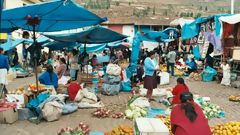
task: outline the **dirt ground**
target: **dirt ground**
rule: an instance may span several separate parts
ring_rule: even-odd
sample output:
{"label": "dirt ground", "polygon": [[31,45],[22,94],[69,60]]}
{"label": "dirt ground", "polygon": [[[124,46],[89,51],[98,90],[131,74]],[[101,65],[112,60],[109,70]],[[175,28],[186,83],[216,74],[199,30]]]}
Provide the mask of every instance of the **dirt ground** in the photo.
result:
{"label": "dirt ground", "polygon": [[[51,122],[47,122],[43,121],[38,125],[31,123],[27,121],[18,121],[13,124],[0,124],[0,135],[33,135],[31,134],[40,135],[56,135],[59,130],[64,127],[71,127],[73,128],[81,122],[84,122],[90,125],[91,131],[109,131],[114,127],[120,124],[126,124],[133,125],[132,121],[121,119],[113,119],[109,118],[103,119],[93,118],[90,113],[94,111],[94,109],[79,109],[78,111],[72,114],[62,116],[58,121]],[[230,121],[236,120],[240,121],[240,103],[236,103],[228,101],[228,96],[233,95],[240,94],[240,89],[236,89],[229,87],[222,86],[213,81],[208,83],[204,82],[186,81],[186,83],[189,87],[192,92],[199,95],[203,96],[207,96],[211,98],[212,103],[218,104],[223,108],[226,113],[226,118],[218,118],[210,120],[209,123],[212,126],[222,123]],[[114,97],[100,95],[100,99],[101,98],[105,105],[115,110],[124,110],[127,102],[130,98],[130,94],[126,93],[122,93],[118,96],[112,96]],[[8,85],[8,89],[11,90],[23,85],[24,84],[28,84],[35,81],[33,77],[29,77],[27,78],[17,79],[13,82]],[[176,85],[176,78],[171,78],[171,84],[163,87],[168,87]],[[153,107],[163,107],[160,103],[153,103]]]}

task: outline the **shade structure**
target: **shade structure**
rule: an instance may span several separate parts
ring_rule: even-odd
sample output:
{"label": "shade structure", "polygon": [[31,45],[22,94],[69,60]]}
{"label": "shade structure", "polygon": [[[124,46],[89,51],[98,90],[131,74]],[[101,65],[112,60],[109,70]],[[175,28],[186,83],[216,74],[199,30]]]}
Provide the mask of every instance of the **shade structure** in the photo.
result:
{"label": "shade structure", "polygon": [[54,42],[50,42],[43,45],[43,47],[48,47],[50,49],[55,51],[64,49],[65,48],[69,48],[67,49],[72,48],[78,46],[79,46],[81,45],[74,42],[66,42],[52,41]]}
{"label": "shade structure", "polygon": [[190,23],[194,21],[193,19],[189,19],[180,18],[176,19],[171,22],[170,21],[170,25],[180,25],[181,27],[186,23]]}
{"label": "shade structure", "polygon": [[[33,31],[33,42],[34,46],[30,48],[33,52],[35,69],[37,68],[38,55],[40,52],[41,47],[37,45],[36,36],[36,32],[49,32],[66,30],[80,28],[93,25],[99,24],[102,22],[106,21],[106,18],[101,18],[93,13],[85,9],[77,4],[71,0],[54,0],[54,1],[37,4],[30,5],[12,9],[7,9],[2,11],[2,15],[1,22],[0,31],[12,31],[20,28],[24,30],[28,30]],[[37,70],[35,70],[36,84],[38,90],[38,74]]]}
{"label": "shade structure", "polygon": [[[44,36],[41,36],[36,39],[37,43],[41,45],[46,43],[50,42],[50,39]],[[34,43],[34,40],[32,39],[24,39],[24,42],[27,43]]]}
{"label": "shade structure", "polygon": [[6,43],[0,44],[0,47],[4,49],[4,51],[8,51],[15,48],[16,46],[24,42],[24,40],[22,39],[18,39],[14,40],[8,39],[8,41]]}
{"label": "shade structure", "polygon": [[170,42],[174,40],[174,39],[179,37],[179,33],[177,29],[175,28],[173,28],[169,27],[162,31],[151,31],[144,34],[144,37],[148,38],[147,39],[159,42]]}
{"label": "shade structure", "polygon": [[100,26],[97,26],[90,28],[86,30],[82,31],[78,33],[63,34],[53,35],[44,35],[52,39],[57,41],[70,42],[75,42],[87,44],[100,44],[112,42],[122,40],[128,37],[126,36],[121,34],[106,28]]}
{"label": "shade structure", "polygon": [[80,28],[93,25],[99,24],[102,22],[106,21],[106,18],[101,18],[93,13],[85,9],[71,0],[55,0],[53,1],[36,4],[26,6],[17,8],[10,9],[6,9],[2,11],[1,25],[0,30],[3,31],[9,31],[21,28],[21,29],[33,31],[33,28],[28,25],[27,24],[27,20],[28,16],[35,17],[39,17],[40,21],[39,25],[36,25],[36,27],[35,31],[40,32],[49,32],[65,30]]}

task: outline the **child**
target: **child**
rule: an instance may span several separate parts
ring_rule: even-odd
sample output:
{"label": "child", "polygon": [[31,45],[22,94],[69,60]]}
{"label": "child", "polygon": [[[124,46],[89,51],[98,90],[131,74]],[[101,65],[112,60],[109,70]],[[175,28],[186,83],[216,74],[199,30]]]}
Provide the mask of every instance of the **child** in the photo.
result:
{"label": "child", "polygon": [[223,71],[223,77],[221,83],[222,85],[229,86],[231,82],[230,81],[231,74],[230,73],[230,68],[229,63],[228,65],[226,60],[222,62],[224,63],[221,64],[221,67]]}

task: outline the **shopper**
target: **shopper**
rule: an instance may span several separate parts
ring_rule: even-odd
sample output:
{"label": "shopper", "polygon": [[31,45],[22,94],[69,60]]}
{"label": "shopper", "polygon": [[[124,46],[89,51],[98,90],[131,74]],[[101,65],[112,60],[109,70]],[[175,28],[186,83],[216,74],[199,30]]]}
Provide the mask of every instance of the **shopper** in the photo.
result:
{"label": "shopper", "polygon": [[155,53],[152,51],[148,53],[148,57],[145,59],[144,64],[144,75],[145,73],[144,82],[144,88],[148,89],[147,90],[147,94],[146,97],[150,100],[152,100],[152,95],[153,89],[157,88],[157,82],[156,73],[157,67],[156,69],[156,64],[153,59],[155,58]]}
{"label": "shopper", "polygon": [[66,60],[64,58],[60,58],[59,63],[59,68],[58,66],[57,71],[58,79],[59,79],[63,76],[64,76],[67,70]]}
{"label": "shopper", "polygon": [[186,62],[187,67],[188,65],[187,70],[187,74],[191,74],[193,72],[197,71],[197,65],[194,59],[195,58],[191,58],[190,60]]}
{"label": "shopper", "polygon": [[170,67],[171,69],[171,75],[174,76],[174,68],[176,61],[176,53],[171,45],[169,48],[169,53],[167,55],[167,72],[170,73]]}
{"label": "shopper", "polygon": [[223,77],[221,83],[221,84],[226,86],[230,86],[231,81],[230,77],[231,79],[231,73],[229,63],[228,65],[226,60],[222,62],[224,63],[221,64],[221,67],[223,71]]}
{"label": "shopper", "polygon": [[170,121],[171,119],[171,129],[174,135],[212,135],[210,128],[208,124],[208,121],[201,109],[193,100],[193,95],[189,92],[185,92],[180,95],[181,104],[177,105],[178,106],[173,107],[171,114]]}
{"label": "shopper", "polygon": [[3,48],[0,48],[0,83],[1,87],[0,91],[0,95],[1,97],[2,93],[7,94],[8,92],[6,88],[7,82],[7,72],[9,69],[9,61],[7,57],[8,56],[3,55],[4,53],[4,52]]}
{"label": "shopper", "polygon": [[178,78],[177,81],[177,85],[172,89],[171,89],[173,96],[173,98],[168,100],[170,100],[170,101],[173,105],[176,104],[180,104],[180,95],[184,92],[189,92],[189,88],[188,87],[185,83],[183,78]]}
{"label": "shopper", "polygon": [[70,76],[73,81],[77,80],[78,70],[79,72],[78,58],[78,54],[77,56],[78,52],[78,51],[74,49],[71,51],[69,62],[70,66]]}
{"label": "shopper", "polygon": [[47,69],[46,72],[45,72],[38,77],[40,78],[38,78],[40,83],[46,85],[51,85],[55,87],[53,88],[57,88],[58,86],[58,78],[57,74],[53,71],[53,66],[51,65],[47,65]]}

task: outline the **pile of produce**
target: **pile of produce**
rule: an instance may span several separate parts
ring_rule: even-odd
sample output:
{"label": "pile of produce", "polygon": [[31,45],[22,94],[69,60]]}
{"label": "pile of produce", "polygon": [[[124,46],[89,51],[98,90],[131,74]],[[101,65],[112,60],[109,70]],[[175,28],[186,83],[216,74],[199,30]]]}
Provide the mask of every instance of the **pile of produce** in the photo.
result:
{"label": "pile of produce", "polygon": [[112,117],[112,118],[119,119],[124,117],[124,113],[120,112],[117,112],[113,114]]}
{"label": "pile of produce", "polygon": [[21,87],[19,88],[14,91],[9,92],[9,94],[15,94],[20,95],[25,93],[25,91],[24,87]]}
{"label": "pile of produce", "polygon": [[93,116],[99,118],[106,118],[110,117],[111,111],[111,110],[106,109],[102,108],[98,108],[97,110],[92,113]]}
{"label": "pile of produce", "polygon": [[216,127],[211,128],[212,134],[215,135],[239,135],[240,133],[240,122],[230,122],[225,124],[214,126]]}
{"label": "pile of produce", "polygon": [[158,115],[155,117],[161,119],[168,128],[169,130],[169,135],[175,135],[171,132],[171,128],[170,117],[166,117],[162,115]]}
{"label": "pile of produce", "polygon": [[69,128],[62,128],[60,132],[59,131],[58,135],[89,135],[90,133],[90,131],[89,126],[81,122],[78,127],[77,127],[74,129],[67,127]]}
{"label": "pile of produce", "polygon": [[137,106],[131,104],[129,107],[130,108],[126,110],[125,113],[127,119],[134,120],[137,118],[141,117],[145,117],[147,114],[147,109],[143,108],[141,108]]}
{"label": "pile of produce", "polygon": [[[180,70],[175,67],[174,69],[174,73],[176,76],[180,76],[184,75],[184,72]],[[167,72],[167,65],[163,64],[165,65],[160,65],[160,70],[164,72]]]}
{"label": "pile of produce", "polygon": [[240,95],[234,96],[235,95],[231,95],[230,97],[229,95],[229,101],[238,102],[240,102]]}
{"label": "pile of produce", "polygon": [[[30,84],[29,86],[29,90],[33,92],[36,92],[37,91],[37,87],[36,84]],[[42,84],[39,83],[38,86],[38,90],[41,91],[46,89],[46,86]]]}
{"label": "pile of produce", "polygon": [[125,125],[121,125],[117,127],[112,130],[112,131],[104,133],[104,135],[133,135],[134,132],[132,127]]}
{"label": "pile of produce", "polygon": [[209,103],[204,103],[201,107],[203,111],[203,112],[208,119],[217,118],[224,117],[224,113],[222,109],[217,105]]}
{"label": "pile of produce", "polygon": [[124,113],[120,112],[117,112],[113,113],[113,111],[108,109],[100,108],[99,108],[91,114],[94,115],[92,116],[99,118],[109,118],[111,116],[113,118],[119,119],[124,117]]}

